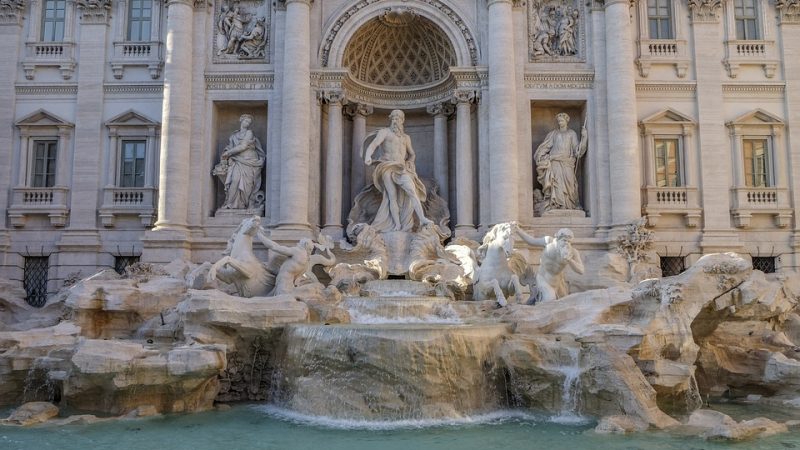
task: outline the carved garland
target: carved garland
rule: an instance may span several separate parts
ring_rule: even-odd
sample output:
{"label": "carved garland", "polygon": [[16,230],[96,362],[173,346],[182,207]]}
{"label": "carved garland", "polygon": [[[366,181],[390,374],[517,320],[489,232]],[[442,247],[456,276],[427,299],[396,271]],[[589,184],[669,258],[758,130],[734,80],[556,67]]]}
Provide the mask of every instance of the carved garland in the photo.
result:
{"label": "carved garland", "polygon": [[25,0],[0,0],[0,24],[21,24],[21,19],[23,15],[25,4]]}
{"label": "carved garland", "polygon": [[111,0],[78,0],[77,3],[78,8],[81,12],[81,23],[86,24],[107,24],[111,7]]}
{"label": "carved garland", "polygon": [[719,21],[719,15],[722,5],[722,0],[688,0],[688,5],[692,14],[692,18],[694,22],[701,22],[714,23]]}
{"label": "carved garland", "polygon": [[[469,50],[471,62],[473,66],[478,65],[478,51],[476,41],[463,19],[454,11],[440,0],[417,0],[428,4],[437,9],[456,25],[463,37]],[[357,3],[345,11],[337,20],[332,27],[323,44],[321,58],[323,67],[328,67],[330,50],[334,40],[345,23],[357,15],[359,11],[371,5],[384,0],[362,0]]]}
{"label": "carved garland", "polygon": [[779,12],[781,23],[800,24],[800,0],[776,0],[776,6]]}

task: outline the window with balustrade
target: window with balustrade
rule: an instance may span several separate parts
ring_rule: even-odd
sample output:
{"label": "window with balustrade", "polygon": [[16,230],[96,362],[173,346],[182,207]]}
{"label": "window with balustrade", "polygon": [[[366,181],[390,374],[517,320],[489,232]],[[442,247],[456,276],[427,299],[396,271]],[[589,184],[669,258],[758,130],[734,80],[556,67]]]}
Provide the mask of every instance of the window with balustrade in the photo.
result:
{"label": "window with balustrade", "polygon": [[144,187],[145,181],[146,159],[146,153],[147,141],[143,139],[138,139],[134,140],[128,139],[121,140],[120,169],[119,187]]}
{"label": "window with balustrade", "polygon": [[66,8],[66,0],[45,0],[43,4],[42,25],[42,31],[41,40],[45,42],[60,42],[64,40],[65,32]]}
{"label": "window with balustrade", "polygon": [[734,20],[737,40],[758,40],[762,39],[760,31],[757,0],[733,0]]}
{"label": "window with balustrade", "polygon": [[770,150],[769,140],[762,138],[743,138],[742,143],[744,178],[745,186],[750,187],[769,187],[773,185],[772,176]]}
{"label": "window with balustrade", "polygon": [[674,39],[674,35],[672,13],[671,0],[647,0],[647,13],[649,36],[650,39]]}
{"label": "window with balustrade", "polygon": [[147,41],[151,41],[152,9],[153,4],[152,0],[130,0],[130,6],[128,12],[128,19],[127,40],[136,42]]}

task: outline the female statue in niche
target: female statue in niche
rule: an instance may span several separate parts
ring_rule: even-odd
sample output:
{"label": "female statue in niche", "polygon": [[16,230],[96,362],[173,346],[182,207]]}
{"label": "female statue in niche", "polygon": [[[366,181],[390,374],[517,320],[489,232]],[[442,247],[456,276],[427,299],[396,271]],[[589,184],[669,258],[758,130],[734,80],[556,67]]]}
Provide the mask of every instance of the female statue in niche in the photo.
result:
{"label": "female statue in niche", "polygon": [[580,208],[578,184],[576,172],[578,162],[587,150],[587,132],[585,123],[579,140],[575,132],[567,127],[570,117],[565,113],[560,113],[556,115],[557,125],[556,129],[548,133],[543,143],[539,146],[534,154],[538,175],[538,180],[542,187],[542,193],[546,203],[545,210],[576,210]]}
{"label": "female statue in niche", "polygon": [[265,154],[258,139],[254,135],[250,127],[254,118],[248,114],[241,114],[240,119],[240,129],[229,137],[229,142],[222,153],[220,167],[215,168],[215,172],[223,170],[227,165],[227,172],[224,184],[225,188],[225,200],[222,209],[251,209],[258,206],[256,196],[261,187],[261,174],[265,161]]}

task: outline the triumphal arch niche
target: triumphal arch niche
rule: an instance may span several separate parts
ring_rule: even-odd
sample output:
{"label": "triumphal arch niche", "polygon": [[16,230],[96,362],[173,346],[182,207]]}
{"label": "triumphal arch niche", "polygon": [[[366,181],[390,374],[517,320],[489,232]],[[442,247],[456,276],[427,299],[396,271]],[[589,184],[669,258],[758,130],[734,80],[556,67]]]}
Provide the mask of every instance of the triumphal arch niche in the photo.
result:
{"label": "triumphal arch niche", "polygon": [[323,190],[324,212],[323,224],[325,233],[342,236],[348,226],[358,221],[355,205],[357,196],[372,183],[374,168],[364,164],[363,147],[373,131],[386,126],[391,110],[403,110],[405,117],[405,131],[410,137],[416,152],[416,170],[428,189],[443,199],[449,216],[455,218],[456,230],[473,231],[476,223],[477,135],[477,105],[480,99],[485,70],[478,67],[479,53],[473,33],[464,21],[448,6],[435,0],[420,2],[360,2],[346,10],[326,28],[319,55],[323,69],[319,78],[320,96],[325,104],[323,111],[323,148],[327,149],[324,163],[327,173]]}

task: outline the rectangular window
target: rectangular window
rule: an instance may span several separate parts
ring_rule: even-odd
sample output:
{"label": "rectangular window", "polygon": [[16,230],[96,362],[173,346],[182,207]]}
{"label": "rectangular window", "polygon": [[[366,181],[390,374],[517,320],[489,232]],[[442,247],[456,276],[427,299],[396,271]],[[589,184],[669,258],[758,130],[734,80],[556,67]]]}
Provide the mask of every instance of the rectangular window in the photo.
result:
{"label": "rectangular window", "polygon": [[119,187],[144,187],[145,169],[146,140],[123,140],[121,146],[120,180]]}
{"label": "rectangular window", "polygon": [[43,14],[42,37],[42,41],[51,42],[59,42],[64,40],[66,4],[66,0],[45,0],[43,5],[44,9]]}
{"label": "rectangular window", "polygon": [[152,6],[152,0],[131,0],[128,19],[128,41],[151,41]]}
{"label": "rectangular window", "polygon": [[767,139],[743,139],[743,149],[745,180],[746,187],[767,187],[771,185],[770,174],[770,165],[769,148]]}
{"label": "rectangular window", "polygon": [[674,39],[672,23],[671,0],[648,0],[647,4],[649,31],[649,35],[650,39]]}
{"label": "rectangular window", "polygon": [[761,39],[758,24],[758,14],[756,4],[756,0],[734,0],[734,13],[736,28],[736,36],[737,40],[757,40]]}
{"label": "rectangular window", "polygon": [[656,187],[675,187],[682,186],[681,171],[681,165],[679,147],[679,140],[675,138],[656,138],[654,142],[655,152],[655,161]]}
{"label": "rectangular window", "polygon": [[47,291],[49,264],[49,257],[35,257],[24,257],[23,280],[23,284],[26,294],[26,302],[32,306],[36,307],[40,307],[44,306],[47,300]]}
{"label": "rectangular window", "polygon": [[58,140],[36,140],[34,143],[33,166],[31,187],[51,187],[55,186],[56,167],[56,163]]}

